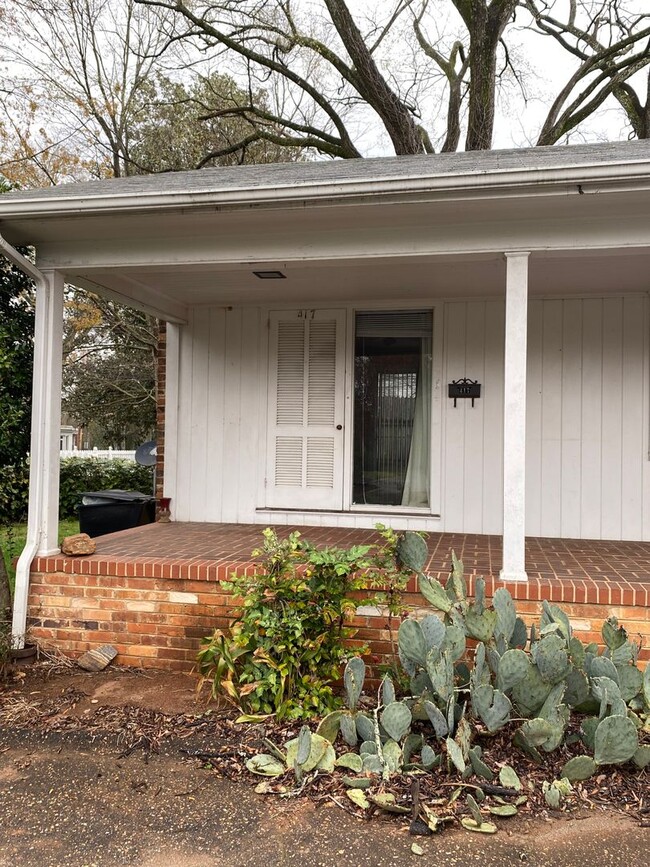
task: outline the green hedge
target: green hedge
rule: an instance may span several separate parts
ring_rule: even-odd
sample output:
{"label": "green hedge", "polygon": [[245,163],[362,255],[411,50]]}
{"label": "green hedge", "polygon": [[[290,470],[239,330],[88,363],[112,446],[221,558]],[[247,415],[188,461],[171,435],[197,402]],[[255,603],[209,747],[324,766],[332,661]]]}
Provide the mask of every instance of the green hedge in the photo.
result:
{"label": "green hedge", "polygon": [[[112,489],[134,490],[149,494],[153,489],[153,468],[140,466],[134,462],[117,459],[69,457],[61,460],[60,485],[60,518],[76,516],[81,494],[87,491],[96,491]],[[20,465],[0,467],[0,524],[17,523],[26,519],[28,498],[28,466],[26,462]]]}
{"label": "green hedge", "polygon": [[153,493],[153,468],[141,466],[135,462],[117,459],[91,458],[80,458],[70,457],[61,460],[60,489],[60,518],[76,515],[81,493],[89,491],[98,491],[111,489],[139,491],[146,493]]}
{"label": "green hedge", "polygon": [[0,526],[24,521],[27,513],[29,474],[28,460],[16,465],[0,466]]}

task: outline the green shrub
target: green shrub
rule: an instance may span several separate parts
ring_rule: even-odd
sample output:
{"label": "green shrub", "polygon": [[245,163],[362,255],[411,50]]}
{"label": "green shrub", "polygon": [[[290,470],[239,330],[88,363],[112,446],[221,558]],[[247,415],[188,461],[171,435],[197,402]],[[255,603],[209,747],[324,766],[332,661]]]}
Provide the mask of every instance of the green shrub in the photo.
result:
{"label": "green shrub", "polygon": [[28,499],[29,469],[28,461],[24,460],[21,464],[0,466],[0,525],[15,523],[25,520],[27,512]]}
{"label": "green shrub", "polygon": [[[127,460],[107,458],[86,458],[70,457],[61,460],[60,479],[59,517],[63,518],[76,516],[81,494],[87,491],[97,491],[110,489],[133,490],[149,493],[153,488],[153,468],[143,466]],[[0,525],[16,523],[26,520],[28,500],[29,472],[29,462],[27,460],[18,465],[0,466]]]}
{"label": "green shrub", "polygon": [[153,477],[153,468],[143,466],[131,461],[106,458],[85,458],[69,457],[61,460],[60,485],[60,518],[76,515],[81,493],[89,491],[98,491],[112,489],[141,491],[147,493],[152,491]]}
{"label": "green shrub", "polygon": [[343,642],[355,634],[347,624],[357,608],[349,593],[367,587],[367,571],[372,565],[371,546],[356,546],[347,550],[329,549],[317,550],[301,540],[297,531],[281,542],[272,529],[265,529],[263,549],[252,553],[263,560],[252,576],[233,575],[230,581],[222,583],[240,602],[228,634],[218,630],[204,641],[198,657],[198,668],[204,682],[210,682],[213,696],[223,695],[248,714],[275,714],[278,719],[309,718],[329,711],[340,702],[330,686],[340,676],[342,664],[350,654]]}

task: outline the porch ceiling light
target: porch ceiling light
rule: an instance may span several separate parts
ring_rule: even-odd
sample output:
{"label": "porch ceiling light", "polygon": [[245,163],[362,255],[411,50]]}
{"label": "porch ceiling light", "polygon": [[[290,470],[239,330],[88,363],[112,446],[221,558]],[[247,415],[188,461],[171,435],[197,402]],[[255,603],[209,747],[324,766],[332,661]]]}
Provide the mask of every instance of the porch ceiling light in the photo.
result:
{"label": "porch ceiling light", "polygon": [[253,274],[260,279],[286,279],[286,275],[282,272],[278,270],[264,270],[260,271],[253,271]]}

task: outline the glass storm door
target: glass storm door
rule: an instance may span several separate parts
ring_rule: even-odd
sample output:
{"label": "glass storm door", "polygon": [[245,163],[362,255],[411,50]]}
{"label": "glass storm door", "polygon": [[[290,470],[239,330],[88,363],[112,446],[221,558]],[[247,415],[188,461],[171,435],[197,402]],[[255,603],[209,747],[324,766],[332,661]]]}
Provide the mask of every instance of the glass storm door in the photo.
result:
{"label": "glass storm door", "polygon": [[358,311],[355,323],[353,480],[353,504],[377,506],[429,507],[431,415],[432,311]]}
{"label": "glass storm door", "polygon": [[343,484],[343,443],[345,368],[345,310],[295,310],[271,312],[270,317],[270,354],[268,467],[266,480],[267,506],[279,508],[329,509],[340,510],[342,506]]}

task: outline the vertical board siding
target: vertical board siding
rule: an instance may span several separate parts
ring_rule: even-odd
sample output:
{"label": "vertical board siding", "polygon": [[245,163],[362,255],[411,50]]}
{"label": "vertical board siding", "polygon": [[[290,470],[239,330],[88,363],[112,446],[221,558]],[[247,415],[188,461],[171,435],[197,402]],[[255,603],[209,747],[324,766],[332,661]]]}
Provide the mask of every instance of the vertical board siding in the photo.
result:
{"label": "vertical board siding", "polygon": [[[650,433],[648,299],[638,296],[560,300],[531,299],[529,309],[527,419],[527,534],[571,538],[650,539]],[[180,329],[178,465],[175,513],[177,520],[292,523],[298,521],[297,513],[257,511],[263,504],[267,380],[266,313],[258,308],[227,309],[195,309],[188,325]],[[440,454],[440,519],[398,516],[383,519],[398,526],[453,532],[500,533],[502,524],[503,375],[504,301],[447,302],[442,309],[443,394],[439,443],[434,444],[433,456]],[[299,521],[346,527],[369,526],[381,516],[358,513],[302,514]],[[465,376],[481,381],[483,395],[472,410],[471,401],[459,400],[456,410],[446,395],[446,383]]]}
{"label": "vertical board siding", "polygon": [[567,538],[580,537],[581,491],[582,477],[581,454],[582,426],[582,402],[580,398],[582,377],[582,309],[584,302],[580,300],[562,302],[563,328],[562,370],[561,439],[561,536]]}
{"label": "vertical board siding", "polygon": [[647,445],[644,440],[648,409],[646,358],[647,301],[641,296],[537,301],[531,304],[529,328],[527,531],[530,535],[602,539],[641,539],[648,535],[647,507],[644,503],[643,479],[647,469]]}
{"label": "vertical board siding", "polygon": [[456,408],[445,393],[443,399],[443,429],[442,462],[443,496],[441,506],[441,522],[445,531],[489,533],[500,533],[502,522],[503,379],[505,304],[498,301],[471,301],[445,304],[444,367],[445,383],[465,377],[479,381],[482,387],[481,396],[472,408],[471,400],[458,400]]}

